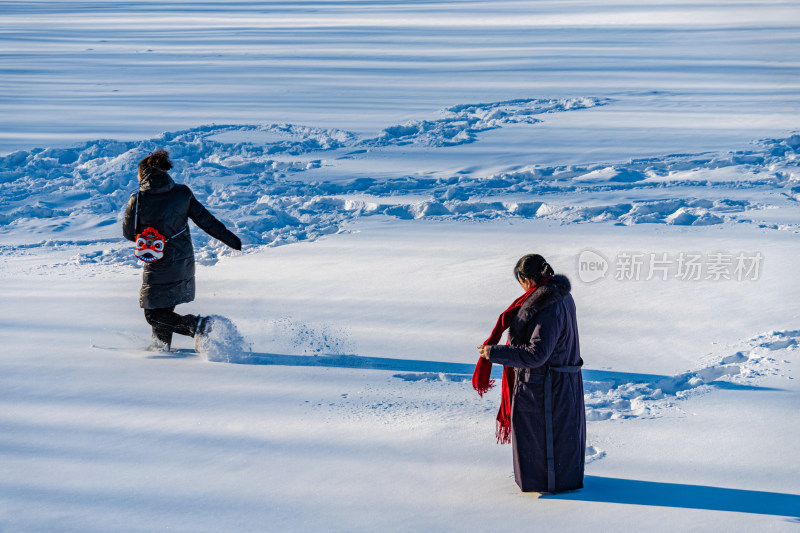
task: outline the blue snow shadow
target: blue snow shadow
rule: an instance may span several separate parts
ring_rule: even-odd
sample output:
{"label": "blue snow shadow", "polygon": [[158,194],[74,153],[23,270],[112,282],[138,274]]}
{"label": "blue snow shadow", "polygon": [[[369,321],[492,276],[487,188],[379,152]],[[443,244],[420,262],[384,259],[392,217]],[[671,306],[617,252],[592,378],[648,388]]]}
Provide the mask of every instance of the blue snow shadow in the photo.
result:
{"label": "blue snow shadow", "polygon": [[194,350],[184,349],[173,349],[172,351],[161,353],[156,354],[147,356],[148,359],[184,359],[188,358],[197,357],[198,355]]}
{"label": "blue snow shadow", "polygon": [[[377,357],[368,357],[352,355],[329,355],[307,356],[260,353],[250,353],[244,358],[235,362],[245,364],[327,367],[428,373],[437,373],[459,375],[473,375],[474,365],[446,362]],[[493,368],[493,375],[501,376],[501,367]]]}
{"label": "blue snow shadow", "polygon": [[747,513],[780,516],[796,519],[800,519],[800,495],[725,488],[706,486],[646,481],[595,476],[584,476],[585,485],[583,490],[553,495],[542,496],[543,498],[663,507]]}
{"label": "blue snow shadow", "polygon": [[[260,353],[252,352],[232,362],[239,364],[349,368],[405,372],[411,374],[400,374],[395,377],[409,381],[430,379],[432,374],[440,374],[443,381],[466,381],[467,376],[471,377],[475,368],[474,364],[378,357],[368,357],[352,355],[326,355],[310,356]],[[583,381],[596,382],[613,382],[614,386],[635,383],[656,383],[674,378],[669,376],[650,374],[632,373],[604,370],[582,369]],[[721,388],[740,390],[777,390],[768,388],[740,384],[724,381],[713,381],[708,384]],[[499,380],[502,376],[502,365],[493,365],[492,378]]]}
{"label": "blue snow shadow", "polygon": [[[675,381],[692,375],[692,373],[687,373],[680,376],[669,376],[653,374],[633,373],[615,371],[588,369],[581,369],[584,382],[613,382],[614,387],[627,384],[654,384],[667,383],[671,381],[676,385]],[[721,389],[732,390],[775,391],[780,389],[765,387],[736,383],[722,380],[713,380],[704,383]],[[678,386],[678,388],[690,388],[688,387],[682,387]]]}

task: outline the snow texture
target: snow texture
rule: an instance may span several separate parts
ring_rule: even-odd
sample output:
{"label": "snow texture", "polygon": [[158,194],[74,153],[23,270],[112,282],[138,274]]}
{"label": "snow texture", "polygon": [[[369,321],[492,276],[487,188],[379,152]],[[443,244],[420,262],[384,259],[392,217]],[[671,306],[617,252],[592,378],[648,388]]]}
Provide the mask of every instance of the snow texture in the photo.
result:
{"label": "snow texture", "polygon": [[[584,98],[558,101],[530,100],[458,106],[443,111],[441,120],[388,128],[377,139],[360,139],[352,133],[289,125],[247,126],[209,126],[168,134],[143,142],[91,141],[78,148],[22,150],[0,158],[0,208],[0,232],[6,234],[19,230],[53,237],[27,245],[49,246],[72,227],[94,227],[98,242],[119,220],[121,210],[136,187],[136,166],[142,157],[158,147],[166,147],[179,165],[173,173],[175,180],[189,185],[204,205],[239,234],[246,245],[273,246],[317,238],[342,231],[348,222],[361,217],[381,215],[404,219],[443,219],[544,218],[569,223],[612,222],[628,226],[642,223],[692,226],[718,225],[728,221],[798,233],[800,226],[795,222],[777,224],[754,217],[753,212],[794,205],[800,200],[800,135],[759,141],[750,150],[724,153],[662,156],[606,165],[526,167],[487,176],[460,173],[434,178],[407,176],[336,177],[338,158],[359,152],[366,165],[379,156],[380,148],[364,150],[364,146],[415,143],[431,148],[473,142],[475,134],[512,123],[530,124],[533,116],[608,104],[598,99]],[[110,263],[129,260],[121,239],[114,245],[75,260],[82,263]],[[199,260],[210,263],[229,250],[201,232],[195,232]],[[241,141],[254,134],[268,134],[269,142],[259,143]],[[320,180],[314,169],[325,169],[334,179]]]}
{"label": "snow texture", "polygon": [[758,377],[766,375],[783,375],[787,356],[778,361],[774,350],[796,350],[800,331],[776,331],[757,336],[743,343],[743,349],[699,369],[672,376],[643,376],[633,381],[613,377],[613,372],[606,380],[593,377],[602,373],[589,370],[584,380],[587,420],[592,421],[639,417],[650,418],[668,415],[681,409],[677,400],[685,399],[708,391],[713,388],[746,389],[755,386]]}
{"label": "snow texture", "polygon": [[[205,531],[484,531],[536,529],[575,531],[795,531],[800,520],[800,471],[796,457],[799,331],[797,270],[800,192],[800,13],[795,2],[517,1],[454,0],[446,2],[245,0],[234,3],[154,1],[56,2],[3,2],[0,20],[0,293],[0,474],[0,530],[10,532]],[[539,498],[519,494],[512,480],[510,450],[494,443],[499,390],[480,398],[469,386],[477,350],[499,312],[520,293],[509,271],[520,254],[540,252],[571,279],[579,315],[587,411],[586,488],[573,493]],[[131,245],[120,236],[121,210],[137,186],[136,163],[155,148],[168,148],[175,164],[171,174],[243,239],[244,253],[231,251],[193,226],[199,295],[180,312],[215,315],[212,331],[193,352],[190,338],[175,336],[172,352],[154,347],[135,297],[142,277]],[[577,257],[601,259],[636,251],[648,257],[744,252],[764,258],[758,279],[613,279],[606,267],[581,280]]]}
{"label": "snow texture", "polygon": [[215,362],[242,362],[247,360],[248,354],[251,350],[248,344],[239,332],[234,322],[227,318],[218,315],[209,316],[210,323],[206,332],[195,339],[196,350],[205,360]]}
{"label": "snow texture", "polygon": [[281,317],[266,322],[263,326],[260,345],[260,349],[273,353],[294,354],[304,356],[333,355],[346,355],[356,353],[356,347],[347,332],[333,327],[327,324],[317,325],[299,321],[291,317]]}

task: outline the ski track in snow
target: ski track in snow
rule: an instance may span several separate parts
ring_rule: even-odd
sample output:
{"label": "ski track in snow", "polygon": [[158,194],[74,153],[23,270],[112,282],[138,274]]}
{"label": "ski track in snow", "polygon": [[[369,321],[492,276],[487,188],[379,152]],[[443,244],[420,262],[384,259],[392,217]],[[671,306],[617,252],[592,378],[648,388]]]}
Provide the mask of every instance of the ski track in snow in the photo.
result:
{"label": "ski track in snow", "polygon": [[[28,247],[70,245],[91,247],[74,257],[74,263],[131,263],[127,242],[108,238],[110,227],[119,223],[121,211],[136,186],[136,167],[142,156],[159,147],[167,147],[178,166],[172,173],[178,183],[186,183],[214,214],[233,227],[247,245],[273,246],[316,238],[341,231],[346,223],[358,217],[379,215],[408,219],[452,219],[467,220],[546,217],[568,223],[711,225],[729,222],[753,224],[764,228],[800,232],[797,221],[758,220],[752,211],[795,206],[800,199],[800,135],[758,141],[751,150],[725,153],[683,154],[581,166],[518,166],[486,176],[468,169],[434,177],[414,175],[349,178],[341,162],[356,158],[377,161],[400,150],[432,152],[479,141],[481,132],[517,124],[534,126],[544,115],[613,104],[611,100],[588,97],[556,100],[532,99],[449,107],[434,118],[388,127],[372,138],[362,139],[349,132],[288,124],[204,126],[140,142],[92,141],[76,148],[22,150],[0,158],[0,235],[44,235],[44,240],[23,243]],[[229,250],[200,231],[193,232],[200,263],[212,263]],[[82,229],[81,239],[53,237]],[[22,252],[21,246],[0,246],[1,252]]]}

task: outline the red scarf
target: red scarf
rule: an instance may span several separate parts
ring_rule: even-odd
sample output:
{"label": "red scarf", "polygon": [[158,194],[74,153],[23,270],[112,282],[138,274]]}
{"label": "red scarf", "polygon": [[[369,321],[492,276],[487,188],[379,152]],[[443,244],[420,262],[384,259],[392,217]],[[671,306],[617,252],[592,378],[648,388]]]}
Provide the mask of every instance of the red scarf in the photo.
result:
{"label": "red scarf", "polygon": [[[501,404],[497,416],[496,430],[497,442],[501,444],[507,444],[511,442],[511,393],[514,387],[515,376],[514,369],[503,365]],[[516,299],[499,317],[489,337],[483,344],[488,345],[496,345],[500,340],[504,331],[509,328],[512,320],[525,302],[535,291],[540,285],[551,279],[549,277],[538,284],[534,285],[521,296]],[[493,387],[495,380],[491,379],[492,362],[480,357],[476,366],[472,380],[473,387],[481,396]]]}

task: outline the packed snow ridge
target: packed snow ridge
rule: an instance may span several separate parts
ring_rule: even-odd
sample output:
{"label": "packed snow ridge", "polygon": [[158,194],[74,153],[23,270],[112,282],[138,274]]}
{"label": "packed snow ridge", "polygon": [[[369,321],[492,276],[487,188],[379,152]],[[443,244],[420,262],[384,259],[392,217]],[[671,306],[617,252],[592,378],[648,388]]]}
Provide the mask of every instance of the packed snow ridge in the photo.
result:
{"label": "packed snow ridge", "polygon": [[[207,126],[169,133],[142,142],[92,141],[75,148],[52,148],[18,151],[0,158],[0,233],[36,236],[23,244],[38,246],[77,242],[74,237],[52,238],[76,228],[83,228],[82,239],[108,244],[101,250],[80,256],[78,262],[118,262],[130,259],[121,240],[109,239],[108,226],[118,224],[121,210],[136,187],[136,165],[143,156],[160,146],[168,149],[176,163],[173,178],[190,186],[199,199],[241,236],[245,244],[274,246],[334,234],[355,218],[378,215],[408,219],[472,219],[545,217],[572,223],[707,225],[735,222],[798,232],[797,224],[760,221],[750,217],[751,212],[800,202],[800,135],[756,142],[751,150],[723,153],[684,154],[578,166],[519,165],[486,176],[468,169],[434,177],[415,173],[352,178],[344,164],[354,158],[367,159],[371,168],[381,168],[382,158],[422,154],[429,155],[459,144],[480,142],[480,133],[514,124],[535,126],[543,115],[576,111],[613,103],[596,97],[553,100],[531,99],[449,107],[434,118],[388,127],[372,138],[360,138],[351,132],[288,124]],[[193,235],[202,261],[212,261],[225,250],[200,231]]]}
{"label": "packed snow ridge", "polygon": [[485,104],[454,106],[440,111],[438,119],[432,120],[413,121],[384,129],[376,138],[363,141],[365,146],[381,146],[415,144],[438,147],[451,146],[475,142],[478,133],[500,128],[510,124],[534,124],[541,121],[535,115],[595,107],[609,103],[609,99],[590,98],[581,98],[540,100],[542,99],[524,99]]}

